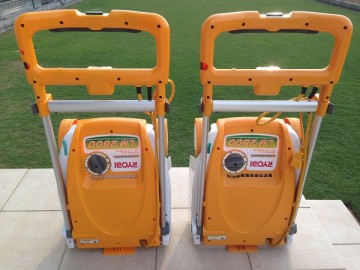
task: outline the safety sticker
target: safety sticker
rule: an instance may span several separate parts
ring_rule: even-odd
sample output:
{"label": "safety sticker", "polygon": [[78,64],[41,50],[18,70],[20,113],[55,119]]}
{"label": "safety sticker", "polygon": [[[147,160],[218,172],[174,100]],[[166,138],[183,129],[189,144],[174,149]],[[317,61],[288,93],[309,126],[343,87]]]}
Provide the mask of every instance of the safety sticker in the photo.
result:
{"label": "safety sticker", "polygon": [[141,146],[139,137],[135,135],[119,134],[111,134],[107,135],[91,136],[84,138],[84,153],[91,153],[95,151],[104,153],[110,159],[111,163],[111,170],[114,172],[129,172],[138,171],[141,167]]}
{"label": "safety sticker", "polygon": [[226,235],[209,235],[208,238],[208,240],[226,240]]}
{"label": "safety sticker", "polygon": [[80,239],[80,244],[98,244],[99,242],[99,240],[97,239]]}
{"label": "safety sticker", "polygon": [[275,135],[247,133],[248,134],[231,134],[226,136],[224,142],[224,150],[225,152],[236,150],[240,151],[245,154],[246,158],[246,169],[252,171],[258,170],[265,171],[271,171],[275,169],[277,164],[279,148],[279,137]]}

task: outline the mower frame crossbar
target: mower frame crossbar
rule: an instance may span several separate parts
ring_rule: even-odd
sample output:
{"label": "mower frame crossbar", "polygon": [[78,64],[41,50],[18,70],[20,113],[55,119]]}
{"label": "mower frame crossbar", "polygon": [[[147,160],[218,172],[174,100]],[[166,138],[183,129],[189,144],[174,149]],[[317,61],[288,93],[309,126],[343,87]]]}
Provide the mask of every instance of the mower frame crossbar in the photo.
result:
{"label": "mower frame crossbar", "polygon": [[271,112],[314,112],[317,110],[318,102],[311,100],[307,101],[281,100],[257,101],[258,100],[213,100],[213,111],[216,112],[264,112],[262,111]]}
{"label": "mower frame crossbar", "polygon": [[87,112],[151,112],[155,111],[155,101],[147,101],[125,100],[105,100],[101,101],[89,100],[54,100],[48,103],[50,112]]}

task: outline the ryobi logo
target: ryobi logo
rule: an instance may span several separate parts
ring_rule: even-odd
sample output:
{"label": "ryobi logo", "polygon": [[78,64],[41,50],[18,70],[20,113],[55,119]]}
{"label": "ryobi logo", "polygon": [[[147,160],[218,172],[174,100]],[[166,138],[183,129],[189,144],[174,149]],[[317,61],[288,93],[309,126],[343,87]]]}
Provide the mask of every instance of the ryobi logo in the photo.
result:
{"label": "ryobi logo", "polygon": [[136,162],[115,162],[114,165],[115,168],[139,168],[139,166],[138,162],[134,161]]}
{"label": "ryobi logo", "polygon": [[254,168],[259,167],[257,168],[262,168],[267,167],[265,168],[270,168],[274,167],[273,161],[258,161],[254,160],[256,161],[250,161],[250,167]]}

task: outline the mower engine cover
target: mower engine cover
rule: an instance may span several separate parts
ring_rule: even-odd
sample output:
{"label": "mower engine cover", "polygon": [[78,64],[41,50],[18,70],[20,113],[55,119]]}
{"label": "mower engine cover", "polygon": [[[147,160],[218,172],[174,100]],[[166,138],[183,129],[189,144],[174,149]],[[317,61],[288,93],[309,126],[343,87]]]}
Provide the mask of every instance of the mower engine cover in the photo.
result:
{"label": "mower engine cover", "polygon": [[209,132],[208,151],[208,160],[206,170],[203,221],[203,245],[263,245],[272,241],[277,241],[284,236],[287,229],[293,204],[299,171],[289,165],[293,156],[300,148],[300,138],[290,125],[279,119],[265,125],[256,125],[256,117],[239,117],[233,118],[219,119]]}
{"label": "mower engine cover", "polygon": [[95,119],[79,120],[69,127],[61,143],[60,160],[66,186],[69,210],[73,228],[72,234],[78,248],[106,248],[152,246],[160,245],[161,232],[160,227],[160,211],[159,192],[156,174],[156,165],[154,151],[154,130],[145,120],[126,118],[97,118]]}

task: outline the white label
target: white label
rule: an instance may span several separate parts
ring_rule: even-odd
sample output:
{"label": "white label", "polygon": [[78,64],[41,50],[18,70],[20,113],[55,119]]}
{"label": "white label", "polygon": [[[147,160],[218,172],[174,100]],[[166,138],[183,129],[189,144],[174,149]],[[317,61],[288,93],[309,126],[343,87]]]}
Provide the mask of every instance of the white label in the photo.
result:
{"label": "white label", "polygon": [[226,240],[226,236],[224,235],[210,235],[212,236],[208,236],[208,240]]}
{"label": "white label", "polygon": [[239,150],[245,154],[247,159],[247,165],[246,169],[250,171],[271,171],[275,169],[277,164],[279,143],[279,137],[274,135],[262,134],[257,134],[249,133],[247,134],[233,134],[225,136],[224,145],[224,151]]}
{"label": "white label", "polygon": [[95,151],[104,153],[108,156],[111,162],[111,170],[114,172],[131,172],[138,171],[141,167],[141,146],[139,137],[135,135],[119,134],[106,134],[108,135],[90,136],[84,138],[84,149],[85,153],[91,153]]}
{"label": "white label", "polygon": [[99,242],[99,240],[97,239],[80,239],[80,244],[98,244]]}

